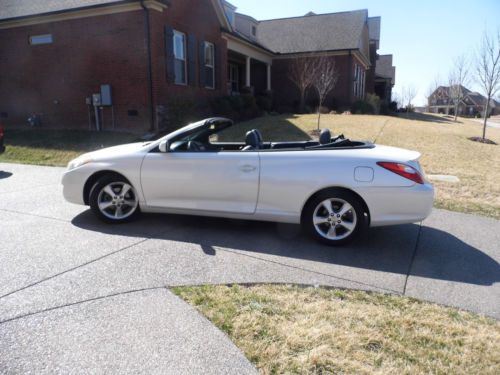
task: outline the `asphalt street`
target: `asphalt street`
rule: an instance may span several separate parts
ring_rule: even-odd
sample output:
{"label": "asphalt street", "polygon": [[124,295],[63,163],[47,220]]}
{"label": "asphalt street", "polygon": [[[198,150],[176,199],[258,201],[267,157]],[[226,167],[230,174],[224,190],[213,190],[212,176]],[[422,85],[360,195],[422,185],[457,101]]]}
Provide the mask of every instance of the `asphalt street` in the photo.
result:
{"label": "asphalt street", "polygon": [[373,229],[347,247],[329,248],[304,237],[297,226],[256,222],[172,215],[143,215],[139,221],[121,225],[107,225],[98,221],[86,207],[69,204],[62,199],[60,180],[63,169],[0,163],[0,373],[174,373],[178,374],[209,373],[256,373],[255,369],[229,339],[192,308],[170,292],[169,287],[210,283],[239,283],[268,282],[316,284],[400,294],[473,311],[500,319],[500,222],[493,219],[435,209],[430,217],[422,223]]}

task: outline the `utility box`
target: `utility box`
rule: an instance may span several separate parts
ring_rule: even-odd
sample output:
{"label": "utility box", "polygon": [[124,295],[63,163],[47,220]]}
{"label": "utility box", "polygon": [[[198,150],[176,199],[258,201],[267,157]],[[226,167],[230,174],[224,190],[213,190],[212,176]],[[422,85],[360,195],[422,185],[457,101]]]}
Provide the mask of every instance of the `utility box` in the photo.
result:
{"label": "utility box", "polygon": [[107,84],[104,84],[100,86],[101,106],[112,106],[112,96],[111,85]]}
{"label": "utility box", "polygon": [[92,95],[92,102],[93,106],[101,106],[101,94],[97,93],[93,94]]}

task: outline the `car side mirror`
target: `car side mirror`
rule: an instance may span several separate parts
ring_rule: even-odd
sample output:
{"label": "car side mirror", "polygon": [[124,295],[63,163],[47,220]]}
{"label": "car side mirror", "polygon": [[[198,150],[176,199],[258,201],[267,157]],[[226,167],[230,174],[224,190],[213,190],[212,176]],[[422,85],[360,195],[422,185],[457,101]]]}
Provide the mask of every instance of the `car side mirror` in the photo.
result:
{"label": "car side mirror", "polygon": [[160,152],[165,153],[169,152],[170,144],[168,140],[162,140],[159,145],[159,148]]}

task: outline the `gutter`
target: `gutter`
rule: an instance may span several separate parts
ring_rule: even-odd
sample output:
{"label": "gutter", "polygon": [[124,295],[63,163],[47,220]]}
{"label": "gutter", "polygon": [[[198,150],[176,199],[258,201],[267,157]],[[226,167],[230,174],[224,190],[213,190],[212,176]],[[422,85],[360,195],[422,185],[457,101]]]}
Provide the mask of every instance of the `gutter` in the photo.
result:
{"label": "gutter", "polygon": [[144,1],[146,0],[141,0],[140,4],[144,11],[145,37],[146,37],[145,44],[146,42],[147,54],[148,66],[147,70],[148,90],[148,96],[150,123],[150,132],[154,133],[156,130],[154,113],[153,96],[152,68],[151,45],[150,22],[150,16],[149,9],[145,6]]}
{"label": "gutter", "polygon": [[12,17],[8,18],[0,19],[0,23],[11,21],[14,21],[26,19],[54,15],[76,12],[91,9],[102,8],[128,3],[132,3],[136,0],[123,0],[110,3],[104,3],[66,9],[57,10],[49,12],[39,13],[22,16]]}

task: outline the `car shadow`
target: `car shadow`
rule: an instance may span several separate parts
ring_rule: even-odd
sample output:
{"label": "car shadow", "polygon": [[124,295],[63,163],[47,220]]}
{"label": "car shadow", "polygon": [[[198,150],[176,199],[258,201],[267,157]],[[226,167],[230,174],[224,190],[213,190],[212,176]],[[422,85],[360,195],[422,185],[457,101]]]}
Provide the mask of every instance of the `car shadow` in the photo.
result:
{"label": "car shadow", "polygon": [[1,171],[0,169],[0,179],[5,179],[11,177],[13,174],[11,172]]}
{"label": "car shadow", "polygon": [[[333,248],[316,242],[305,236],[298,225],[179,215],[144,214],[138,221],[122,224],[106,224],[99,221],[88,209],[72,219],[72,224],[83,229],[109,234],[136,237],[143,237],[197,244],[206,255],[217,256],[217,251],[247,252],[270,255],[392,273],[407,275],[411,264],[411,274],[414,276],[479,285],[490,285],[500,281],[500,268],[498,262],[480,250],[466,243],[449,233],[423,225],[413,224],[374,228],[368,230],[360,237],[347,246]],[[415,260],[412,265],[417,240],[418,244]]]}

